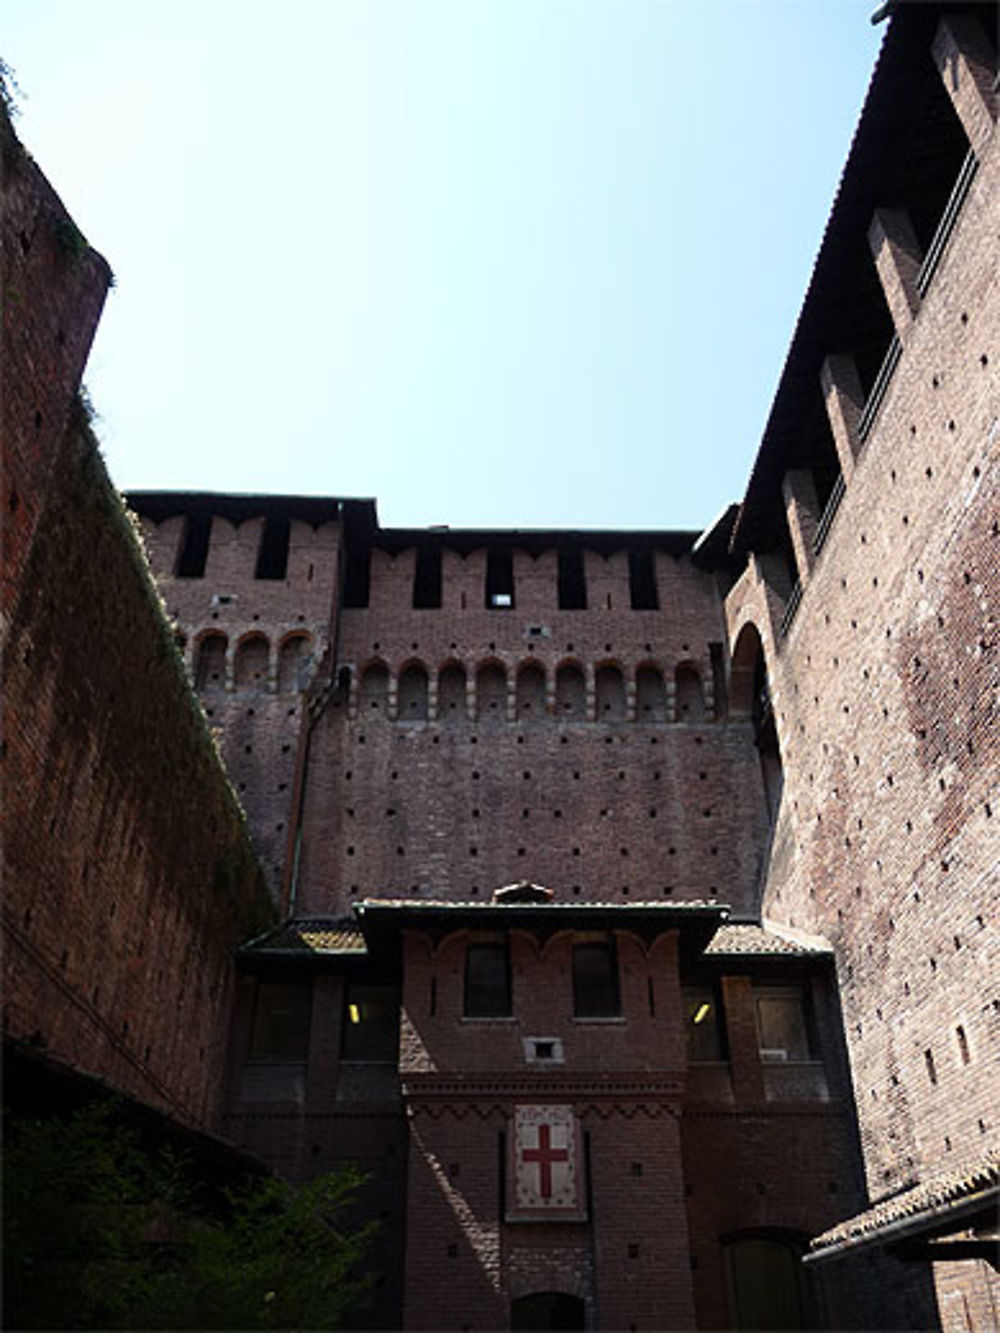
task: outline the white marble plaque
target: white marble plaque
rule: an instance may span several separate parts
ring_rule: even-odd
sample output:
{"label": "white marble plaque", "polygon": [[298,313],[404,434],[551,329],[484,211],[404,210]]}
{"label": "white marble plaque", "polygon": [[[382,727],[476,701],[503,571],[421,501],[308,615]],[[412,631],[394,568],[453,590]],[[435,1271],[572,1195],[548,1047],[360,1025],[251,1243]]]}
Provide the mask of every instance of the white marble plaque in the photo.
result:
{"label": "white marble plaque", "polygon": [[509,1159],[508,1216],[510,1220],[583,1220],[585,1213],[582,1173],[581,1134],[571,1106],[532,1105],[516,1106]]}

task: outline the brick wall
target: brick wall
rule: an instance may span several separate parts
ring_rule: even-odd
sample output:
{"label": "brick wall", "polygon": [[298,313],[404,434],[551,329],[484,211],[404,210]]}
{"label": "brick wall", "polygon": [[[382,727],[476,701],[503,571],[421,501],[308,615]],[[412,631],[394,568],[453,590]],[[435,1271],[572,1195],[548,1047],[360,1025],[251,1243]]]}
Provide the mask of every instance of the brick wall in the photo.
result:
{"label": "brick wall", "polygon": [[220,1108],[227,1021],[235,980],[232,947],[267,919],[266,899],[239,809],[187,681],[129,519],[110,484],[75,391],[109,273],[102,259],[78,247],[67,216],[40,172],[8,141],[4,233],[7,292],[4,340],[4,438],[10,491],[5,504],[14,578],[5,588],[4,701],[4,1038],[27,1043],[188,1121],[214,1125]]}
{"label": "brick wall", "polygon": [[[714,582],[683,557],[658,556],[661,611],[631,611],[624,553],[606,560],[590,552],[617,610],[557,611],[554,552],[515,561],[515,608],[484,609],[485,552],[457,561],[470,588],[463,611],[459,583],[445,558],[443,609],[416,612],[409,604],[413,551],[374,564],[370,609],[342,611],[338,660],[351,670],[351,692],[332,698],[312,734],[298,903],[302,910],[344,913],[355,898],[384,895],[487,896],[499,885],[526,878],[553,887],[563,899],[614,901],[713,898],[747,907],[759,881],[765,814],[759,763],[746,724],[727,722],[712,692],[711,644],[719,633],[720,605]],[[562,694],[560,669],[571,664],[578,692]],[[414,667],[425,677],[423,692],[406,688]],[[530,592],[516,573],[524,563],[532,568]]]}
{"label": "brick wall", "polygon": [[[899,360],[787,633],[777,626],[782,603],[758,562],[751,562],[726,602],[732,644],[751,621],[763,640],[784,768],[784,790],[762,904],[765,915],[827,936],[834,944],[869,1191],[873,1199],[982,1153],[998,1141],[1000,998],[996,960],[998,879],[997,778],[1000,750],[995,714],[1000,598],[1000,380],[1000,301],[995,276],[1000,157],[995,130],[978,143],[979,167],[940,262],[903,335]],[[941,1266],[941,1316],[948,1327],[989,1327],[997,1285],[983,1264]],[[957,1282],[966,1304],[947,1286]]]}
{"label": "brick wall", "polygon": [[339,582],[340,524],[335,520],[313,523],[291,517],[285,577],[263,579],[254,576],[265,521],[261,513],[236,523],[221,513],[210,515],[210,541],[203,575],[181,578],[175,571],[186,520],[183,511],[157,522],[146,513],[150,497],[138,494],[133,501],[142,517],[144,539],[166,609],[183,637],[184,656],[211,724],[218,734],[226,766],[247,814],[254,846],[273,896],[277,900],[292,843],[291,811],[295,785],[295,767],[303,719],[303,695],[328,663]]}

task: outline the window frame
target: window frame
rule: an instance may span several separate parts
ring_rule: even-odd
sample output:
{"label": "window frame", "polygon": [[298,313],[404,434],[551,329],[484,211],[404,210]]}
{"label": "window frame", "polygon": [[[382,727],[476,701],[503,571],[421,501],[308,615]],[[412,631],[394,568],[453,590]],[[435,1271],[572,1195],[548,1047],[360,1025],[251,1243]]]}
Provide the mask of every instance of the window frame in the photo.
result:
{"label": "window frame", "polygon": [[[622,1015],[620,972],[616,941],[613,935],[594,934],[577,938],[572,945],[571,966],[573,1006],[573,1019],[585,1021],[620,1020]],[[585,989],[595,985],[594,979],[581,976],[581,961],[588,951],[593,958],[598,951],[609,960],[608,975],[603,984],[607,986],[606,1003],[601,1003],[596,1000],[585,1002]]]}
{"label": "window frame", "polygon": [[[513,991],[509,939],[505,937],[482,937],[468,941],[465,948],[463,982],[463,1018],[472,1021],[484,1021],[513,1018]],[[477,987],[480,995],[488,993],[490,985],[472,981],[471,974],[474,958],[483,958],[488,952],[494,956],[499,952],[502,956],[504,977],[502,987],[496,987],[498,991],[502,990],[502,1004],[494,1008],[473,1006],[470,1001]]]}

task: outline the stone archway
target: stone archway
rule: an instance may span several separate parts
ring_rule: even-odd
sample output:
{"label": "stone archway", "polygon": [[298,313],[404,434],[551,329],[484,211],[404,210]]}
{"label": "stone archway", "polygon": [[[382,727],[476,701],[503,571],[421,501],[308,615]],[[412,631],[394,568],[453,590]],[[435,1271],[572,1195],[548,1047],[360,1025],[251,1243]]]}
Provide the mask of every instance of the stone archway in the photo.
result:
{"label": "stone archway", "polygon": [[562,1292],[540,1292],[529,1294],[511,1301],[511,1329],[524,1331],[581,1330],[585,1329],[585,1303],[581,1298]]}

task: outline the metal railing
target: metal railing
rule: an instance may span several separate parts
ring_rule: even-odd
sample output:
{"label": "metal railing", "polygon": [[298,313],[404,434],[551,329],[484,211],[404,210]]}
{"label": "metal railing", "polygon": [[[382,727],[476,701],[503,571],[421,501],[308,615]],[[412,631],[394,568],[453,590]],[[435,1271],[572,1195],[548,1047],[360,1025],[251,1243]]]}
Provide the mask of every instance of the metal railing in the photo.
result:
{"label": "metal railing", "polygon": [[792,589],[782,616],[779,628],[780,635],[784,637],[788,633],[802,598],[803,588],[800,580],[797,580]]}
{"label": "metal railing", "polygon": [[860,442],[864,442],[871,429],[901,355],[902,348],[898,334],[894,333],[860,418],[858,433]]}
{"label": "metal railing", "polygon": [[839,474],[834,484],[816,529],[813,544],[814,553],[818,555],[822,549],[833,523],[834,519],[845,494],[846,488],[842,474]]}
{"label": "metal railing", "polygon": [[919,294],[922,298],[928,289],[970,187],[978,168],[978,160],[971,147],[963,162],[948,200],[918,273],[916,285]]}

